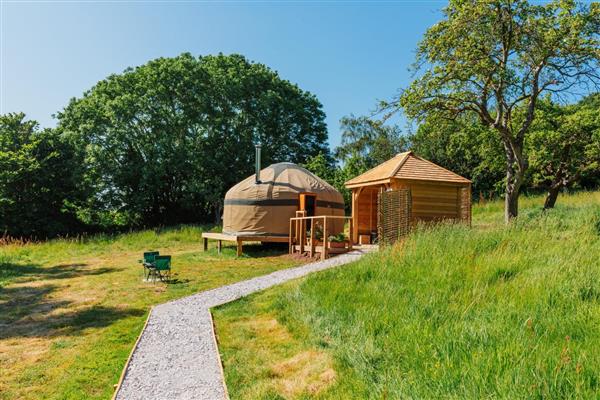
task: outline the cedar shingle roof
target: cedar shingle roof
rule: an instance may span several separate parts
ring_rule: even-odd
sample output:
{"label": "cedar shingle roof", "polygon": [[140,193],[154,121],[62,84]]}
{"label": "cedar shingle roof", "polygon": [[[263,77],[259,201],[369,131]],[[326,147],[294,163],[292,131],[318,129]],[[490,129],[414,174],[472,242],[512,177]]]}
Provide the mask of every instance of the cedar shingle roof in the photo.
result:
{"label": "cedar shingle roof", "polygon": [[470,183],[471,181],[440,166],[417,156],[411,151],[400,153],[391,159],[344,183],[348,188],[380,183],[388,183],[392,178],[399,179],[405,179],[435,181],[457,183]]}

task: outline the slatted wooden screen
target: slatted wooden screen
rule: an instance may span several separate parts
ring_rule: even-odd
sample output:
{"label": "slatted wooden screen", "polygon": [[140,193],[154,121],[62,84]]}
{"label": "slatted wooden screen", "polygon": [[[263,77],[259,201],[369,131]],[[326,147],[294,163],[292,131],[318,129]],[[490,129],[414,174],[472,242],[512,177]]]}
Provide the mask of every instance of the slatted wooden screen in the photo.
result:
{"label": "slatted wooden screen", "polygon": [[459,209],[459,220],[471,226],[471,191],[470,187],[463,187],[459,189],[458,193]]}
{"label": "slatted wooden screen", "polygon": [[384,246],[393,244],[399,239],[409,233],[411,224],[411,193],[409,189],[398,189],[400,190],[387,191],[379,193],[378,198],[377,222],[378,228],[378,236],[379,244]]}

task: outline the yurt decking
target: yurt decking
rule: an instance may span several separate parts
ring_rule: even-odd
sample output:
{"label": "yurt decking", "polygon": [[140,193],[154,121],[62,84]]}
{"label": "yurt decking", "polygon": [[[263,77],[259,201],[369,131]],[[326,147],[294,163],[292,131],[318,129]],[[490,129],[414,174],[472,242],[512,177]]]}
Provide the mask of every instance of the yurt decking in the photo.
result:
{"label": "yurt decking", "polygon": [[[305,211],[307,216],[344,216],[344,197],[333,187],[307,170],[295,164],[285,162],[270,165],[232,187],[225,195],[223,214],[223,233],[203,233],[205,250],[209,239],[218,240],[219,250],[223,241],[232,241],[237,243],[237,253],[241,255],[243,242],[288,242],[290,219],[296,216],[296,211]],[[344,222],[340,221],[329,228],[332,235],[342,231]]]}

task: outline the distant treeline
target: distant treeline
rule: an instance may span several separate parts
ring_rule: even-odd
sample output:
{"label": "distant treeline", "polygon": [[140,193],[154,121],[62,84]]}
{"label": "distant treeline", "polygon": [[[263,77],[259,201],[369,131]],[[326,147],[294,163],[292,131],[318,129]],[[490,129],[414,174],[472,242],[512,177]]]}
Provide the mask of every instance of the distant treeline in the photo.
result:
{"label": "distant treeline", "polygon": [[[372,118],[349,116],[341,120],[342,140],[340,146],[330,151],[327,144],[327,130],[321,105],[315,96],[284,80],[264,65],[250,62],[240,55],[199,57],[183,54],[174,58],[161,58],[118,75],[111,75],[58,112],[56,129],[42,129],[22,113],[0,115],[0,235],[41,239],[61,235],[220,220],[224,193],[234,184],[254,172],[254,143],[261,141],[263,166],[282,160],[302,164],[338,188],[351,203],[343,182],[408,149],[472,180],[474,199],[502,196],[505,181],[506,161],[502,143],[496,134],[477,119],[465,115],[451,119],[430,115],[414,131],[403,133],[400,128]],[[528,169],[521,191],[547,191],[551,194],[566,188],[596,189],[600,184],[600,94],[593,94],[574,104],[562,105],[545,98],[538,102],[535,120],[525,146]]]}

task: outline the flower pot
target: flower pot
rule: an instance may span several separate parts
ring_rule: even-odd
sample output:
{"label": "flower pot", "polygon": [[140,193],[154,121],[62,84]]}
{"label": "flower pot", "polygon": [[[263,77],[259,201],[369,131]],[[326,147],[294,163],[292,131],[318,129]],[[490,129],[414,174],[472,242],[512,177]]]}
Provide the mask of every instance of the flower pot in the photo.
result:
{"label": "flower pot", "polygon": [[332,242],[334,241],[330,242],[330,247],[333,248],[345,248],[347,243],[346,241],[342,242]]}

